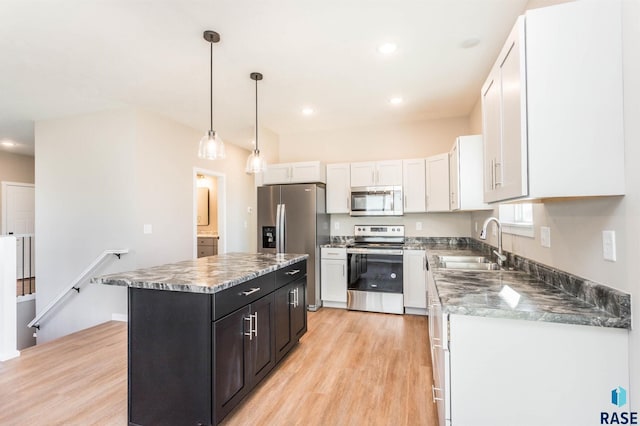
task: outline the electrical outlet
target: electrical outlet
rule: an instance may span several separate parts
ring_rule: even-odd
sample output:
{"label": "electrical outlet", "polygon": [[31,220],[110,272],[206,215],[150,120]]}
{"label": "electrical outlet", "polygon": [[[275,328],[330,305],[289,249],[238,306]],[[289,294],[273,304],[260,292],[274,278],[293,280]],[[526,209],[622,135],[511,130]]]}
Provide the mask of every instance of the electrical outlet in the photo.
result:
{"label": "electrical outlet", "polygon": [[416,222],[416,230],[420,231],[421,229],[422,231],[422,222]]}
{"label": "electrical outlet", "polygon": [[540,227],[540,242],[542,247],[546,247],[549,248],[551,247],[551,243],[550,228],[548,227],[544,226]]}
{"label": "electrical outlet", "polygon": [[334,221],[334,230],[340,230],[340,222],[336,221],[335,223]]}
{"label": "electrical outlet", "polygon": [[143,233],[146,234],[152,234],[152,224],[144,224],[143,227]]}
{"label": "electrical outlet", "polygon": [[615,262],[616,260],[616,248],[615,235],[615,231],[611,230],[602,231],[603,249],[603,259]]}

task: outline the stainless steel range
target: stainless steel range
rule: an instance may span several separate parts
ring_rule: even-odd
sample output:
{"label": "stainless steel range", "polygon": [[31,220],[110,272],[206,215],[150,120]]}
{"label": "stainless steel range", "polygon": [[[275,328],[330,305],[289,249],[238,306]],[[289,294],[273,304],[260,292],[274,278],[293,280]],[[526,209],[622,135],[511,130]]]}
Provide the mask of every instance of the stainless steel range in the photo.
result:
{"label": "stainless steel range", "polygon": [[403,248],[405,232],[404,225],[356,225],[354,231],[354,243],[347,248],[348,277],[347,298],[347,309],[352,310],[404,314],[403,292]]}

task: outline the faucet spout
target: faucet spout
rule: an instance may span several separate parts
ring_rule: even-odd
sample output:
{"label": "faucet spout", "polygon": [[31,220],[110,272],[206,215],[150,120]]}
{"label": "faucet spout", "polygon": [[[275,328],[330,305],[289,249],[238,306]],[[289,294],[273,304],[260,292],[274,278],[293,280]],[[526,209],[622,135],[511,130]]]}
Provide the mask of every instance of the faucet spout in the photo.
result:
{"label": "faucet spout", "polygon": [[479,238],[486,241],[487,235],[487,227],[491,222],[495,222],[498,230],[498,251],[494,250],[493,253],[497,255],[499,265],[502,266],[503,262],[508,258],[502,253],[502,227],[501,223],[496,217],[490,217],[485,220]]}

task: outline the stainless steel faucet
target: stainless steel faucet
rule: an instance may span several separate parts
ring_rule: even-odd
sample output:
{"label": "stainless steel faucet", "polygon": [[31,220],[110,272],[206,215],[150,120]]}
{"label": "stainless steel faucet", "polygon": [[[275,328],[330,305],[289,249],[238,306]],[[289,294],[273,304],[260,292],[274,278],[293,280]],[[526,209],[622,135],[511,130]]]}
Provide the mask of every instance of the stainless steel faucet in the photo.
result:
{"label": "stainless steel faucet", "polygon": [[490,222],[494,221],[496,223],[498,231],[498,250],[493,250],[493,253],[497,255],[498,259],[498,263],[501,267],[503,263],[508,258],[502,254],[502,227],[501,223],[496,217],[490,217],[485,220],[479,238],[482,240],[486,240],[487,236],[487,228]]}

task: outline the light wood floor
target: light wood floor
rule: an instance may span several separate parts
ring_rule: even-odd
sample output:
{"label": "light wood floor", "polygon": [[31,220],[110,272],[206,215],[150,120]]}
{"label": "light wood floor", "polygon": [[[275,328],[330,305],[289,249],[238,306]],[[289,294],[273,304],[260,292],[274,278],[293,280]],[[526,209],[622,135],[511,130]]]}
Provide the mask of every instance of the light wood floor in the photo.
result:
{"label": "light wood floor", "polygon": [[[229,425],[437,425],[435,406],[431,401],[431,363],[427,341],[427,317],[402,316],[356,312],[323,308],[315,313],[309,313],[309,330],[294,350],[222,424]],[[58,340],[24,350],[19,358],[0,364],[0,425],[127,425],[126,344],[126,323],[109,322]]]}

